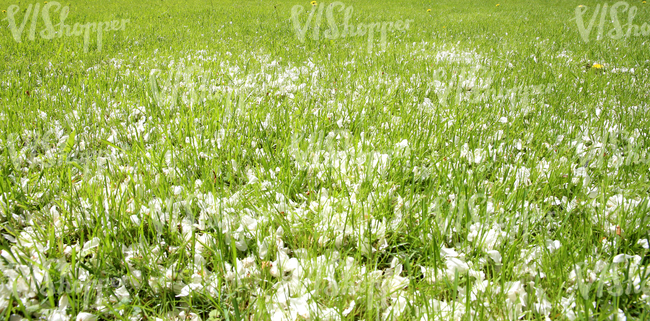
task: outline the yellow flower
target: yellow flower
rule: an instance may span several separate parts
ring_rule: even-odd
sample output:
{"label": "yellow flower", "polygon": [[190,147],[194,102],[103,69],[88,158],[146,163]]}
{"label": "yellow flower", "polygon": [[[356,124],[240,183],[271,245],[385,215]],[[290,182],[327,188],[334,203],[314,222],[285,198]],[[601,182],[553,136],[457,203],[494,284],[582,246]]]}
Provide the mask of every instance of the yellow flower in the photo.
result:
{"label": "yellow flower", "polygon": [[500,4],[496,4],[496,6],[500,6]]}
{"label": "yellow flower", "polygon": [[311,5],[314,6],[318,5],[317,4],[317,2],[315,1],[311,1]]}
{"label": "yellow flower", "polygon": [[597,69],[602,69],[603,67],[603,65],[602,64],[594,63],[592,66],[592,68]]}
{"label": "yellow flower", "polygon": [[642,1],[643,4],[646,4],[646,1]]}
{"label": "yellow flower", "polygon": [[427,9],[427,12],[431,12],[432,10],[431,9]]}
{"label": "yellow flower", "polygon": [[579,5],[578,7],[585,7],[583,5]]}

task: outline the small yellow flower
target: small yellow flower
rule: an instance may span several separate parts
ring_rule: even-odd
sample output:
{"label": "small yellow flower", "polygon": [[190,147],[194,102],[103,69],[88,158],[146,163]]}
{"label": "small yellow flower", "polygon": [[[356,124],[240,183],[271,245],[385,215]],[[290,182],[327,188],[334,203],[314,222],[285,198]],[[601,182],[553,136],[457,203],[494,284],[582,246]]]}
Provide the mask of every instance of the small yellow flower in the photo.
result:
{"label": "small yellow flower", "polygon": [[443,28],[446,28],[446,26],[443,26]]}
{"label": "small yellow flower", "polygon": [[431,12],[432,10],[431,9],[427,9],[427,12]]}
{"label": "small yellow flower", "polygon": [[311,1],[311,5],[314,6],[318,5],[317,4],[317,2],[315,1]]}
{"label": "small yellow flower", "polygon": [[602,69],[603,67],[603,65],[602,64],[594,63],[592,66],[593,69]]}
{"label": "small yellow flower", "polygon": [[583,5],[579,5],[578,7],[585,7]]}
{"label": "small yellow flower", "polygon": [[500,4],[496,4],[497,7],[501,5]]}
{"label": "small yellow flower", "polygon": [[2,13],[6,13],[6,10],[2,10]]}
{"label": "small yellow flower", "polygon": [[642,1],[643,4],[646,4],[646,1]]}

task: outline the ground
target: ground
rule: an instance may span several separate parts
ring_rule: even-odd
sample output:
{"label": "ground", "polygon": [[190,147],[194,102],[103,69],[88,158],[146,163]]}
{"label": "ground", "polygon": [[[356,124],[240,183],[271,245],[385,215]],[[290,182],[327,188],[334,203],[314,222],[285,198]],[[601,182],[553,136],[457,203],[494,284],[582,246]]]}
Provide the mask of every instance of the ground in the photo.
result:
{"label": "ground", "polygon": [[1,0],[0,28],[0,231],[0,312],[6,319],[97,320],[643,320],[650,318],[649,181],[650,6],[641,1],[593,4],[576,1],[428,1],[352,0],[337,2],[278,0],[13,2]]}

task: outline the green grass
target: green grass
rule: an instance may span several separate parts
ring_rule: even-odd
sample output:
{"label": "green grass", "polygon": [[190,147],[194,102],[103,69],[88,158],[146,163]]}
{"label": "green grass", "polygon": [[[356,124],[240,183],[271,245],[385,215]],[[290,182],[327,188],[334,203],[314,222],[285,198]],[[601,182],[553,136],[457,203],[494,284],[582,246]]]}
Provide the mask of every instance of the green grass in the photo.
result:
{"label": "green grass", "polygon": [[[650,36],[596,40],[596,26],[588,43],[582,40],[575,19],[576,1],[343,1],[354,8],[353,24],[413,20],[408,30],[388,32],[386,51],[382,51],[377,34],[372,51],[368,53],[367,36],[324,40],[325,14],[319,41],[308,31],[304,43],[298,39],[290,18],[293,5],[311,6],[308,1],[89,1],[61,2],[70,9],[66,24],[129,20],[124,30],[104,32],[101,51],[92,32],[87,53],[82,36],[28,40],[29,21],[20,43],[15,41],[5,19],[0,30],[0,224],[0,312],[4,318],[110,320],[168,319],[237,320],[449,320],[573,320],[648,319],[650,300],[648,242],[650,238],[650,157],[648,153]],[[635,0],[636,24],[650,23],[650,7]],[[18,4],[17,23],[21,23],[29,1],[0,2],[2,11]],[[589,4],[585,20],[591,17],[596,4]],[[39,15],[37,33],[44,27]],[[628,14],[618,14],[624,25]]]}

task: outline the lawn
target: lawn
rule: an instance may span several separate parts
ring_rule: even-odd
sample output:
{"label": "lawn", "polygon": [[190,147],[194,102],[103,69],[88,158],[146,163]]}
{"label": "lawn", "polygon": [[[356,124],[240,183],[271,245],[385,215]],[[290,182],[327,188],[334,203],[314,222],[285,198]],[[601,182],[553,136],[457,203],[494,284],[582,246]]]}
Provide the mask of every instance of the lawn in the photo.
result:
{"label": "lawn", "polygon": [[348,0],[339,2],[280,0],[7,1],[0,2],[0,315],[7,320],[519,320],[650,320],[650,49],[650,4],[639,2],[485,0]]}

